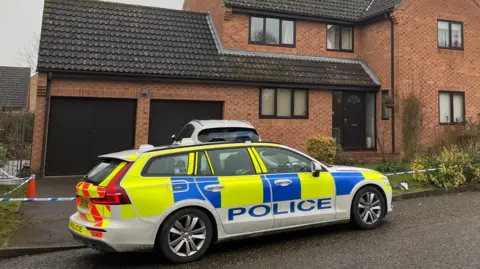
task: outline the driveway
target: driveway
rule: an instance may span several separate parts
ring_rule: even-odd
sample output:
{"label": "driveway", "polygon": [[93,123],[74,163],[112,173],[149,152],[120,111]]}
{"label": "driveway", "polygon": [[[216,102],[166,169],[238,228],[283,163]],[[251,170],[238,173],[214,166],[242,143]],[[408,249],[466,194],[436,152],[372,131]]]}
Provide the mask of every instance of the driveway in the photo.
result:
{"label": "driveway", "polygon": [[464,193],[407,200],[394,203],[395,209],[381,228],[370,231],[359,231],[351,230],[346,226],[333,226],[258,238],[215,245],[203,260],[186,265],[174,266],[167,266],[150,254],[120,254],[100,255],[88,249],[60,252],[5,260],[0,263],[0,268],[174,268],[202,269],[207,268],[246,268],[250,269],[283,268],[457,268],[479,268],[480,262],[480,209],[480,192],[475,192]]}

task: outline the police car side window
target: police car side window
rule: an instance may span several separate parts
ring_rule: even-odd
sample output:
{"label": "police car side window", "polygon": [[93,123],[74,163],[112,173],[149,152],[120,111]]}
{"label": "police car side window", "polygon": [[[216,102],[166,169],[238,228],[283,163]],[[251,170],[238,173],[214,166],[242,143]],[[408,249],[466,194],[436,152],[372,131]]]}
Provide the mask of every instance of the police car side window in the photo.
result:
{"label": "police car side window", "polygon": [[213,169],[215,176],[226,176],[247,175],[251,175],[256,173],[254,169],[252,161],[248,152],[246,148],[234,148],[230,149],[214,150],[207,152],[211,161]]}
{"label": "police car side window", "polygon": [[197,175],[202,176],[211,176],[212,174],[212,172],[208,163],[208,161],[204,152],[199,152],[199,159],[198,161],[199,169],[197,173]]}
{"label": "police car side window", "polygon": [[186,154],[171,155],[156,157],[150,160],[144,168],[142,172],[142,176],[184,176],[188,175],[188,163],[189,159],[188,157],[188,153],[184,153]]}
{"label": "police car side window", "polygon": [[256,149],[270,174],[281,173],[296,173],[311,172],[311,160],[293,152],[283,149],[271,147],[258,147]]}

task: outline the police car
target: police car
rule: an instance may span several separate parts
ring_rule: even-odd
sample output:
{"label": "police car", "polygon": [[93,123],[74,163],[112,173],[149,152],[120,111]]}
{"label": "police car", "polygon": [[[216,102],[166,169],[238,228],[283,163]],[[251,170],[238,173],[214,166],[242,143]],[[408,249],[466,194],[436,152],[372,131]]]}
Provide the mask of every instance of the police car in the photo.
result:
{"label": "police car", "polygon": [[217,143],[169,146],[158,148],[148,147],[100,156],[101,161],[77,186],[77,212],[70,217],[69,227],[75,238],[86,245],[102,251],[130,252],[135,251],[157,251],[170,261],[176,263],[190,262],[200,258],[214,242],[318,225],[349,222],[363,229],[372,229],[381,224],[387,212],[392,211],[392,190],[388,178],[378,172],[359,168],[325,165],[298,151],[280,144],[263,142]]}

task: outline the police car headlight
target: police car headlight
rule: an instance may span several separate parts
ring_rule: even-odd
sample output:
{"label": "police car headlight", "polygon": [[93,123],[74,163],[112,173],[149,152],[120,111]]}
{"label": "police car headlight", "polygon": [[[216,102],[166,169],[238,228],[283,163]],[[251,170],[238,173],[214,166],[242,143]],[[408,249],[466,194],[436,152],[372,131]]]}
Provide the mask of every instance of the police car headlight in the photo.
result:
{"label": "police car headlight", "polygon": [[384,176],[383,178],[382,176],[382,181],[388,186],[390,186],[390,183],[388,177]]}

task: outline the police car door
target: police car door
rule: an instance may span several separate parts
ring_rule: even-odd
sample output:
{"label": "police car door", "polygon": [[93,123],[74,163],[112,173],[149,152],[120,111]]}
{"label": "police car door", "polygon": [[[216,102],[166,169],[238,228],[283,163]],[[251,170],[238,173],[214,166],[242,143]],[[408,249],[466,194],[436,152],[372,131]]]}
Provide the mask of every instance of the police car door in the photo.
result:
{"label": "police car door", "polygon": [[[258,174],[261,172],[257,161],[251,158],[250,154],[250,150],[244,147],[237,147],[233,148],[209,150],[199,153],[199,168],[200,174],[196,177],[196,181],[205,197],[210,201],[215,208],[223,224],[226,233],[231,234],[237,234],[253,232],[271,229],[273,226],[273,214],[271,208],[271,191],[269,183]],[[210,169],[204,167],[208,164]],[[211,170],[212,176],[208,176]]]}
{"label": "police car door", "polygon": [[272,211],[275,219],[274,228],[330,221],[335,219],[335,209],[334,180],[330,173],[326,171],[320,173],[319,177],[314,176],[311,170],[311,160],[299,154],[284,148],[271,146],[267,147],[255,147],[254,153],[260,161],[261,168],[266,170],[266,178],[272,186]]}

